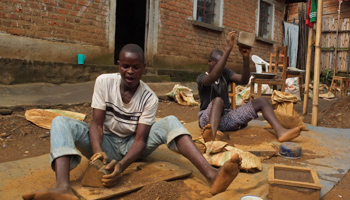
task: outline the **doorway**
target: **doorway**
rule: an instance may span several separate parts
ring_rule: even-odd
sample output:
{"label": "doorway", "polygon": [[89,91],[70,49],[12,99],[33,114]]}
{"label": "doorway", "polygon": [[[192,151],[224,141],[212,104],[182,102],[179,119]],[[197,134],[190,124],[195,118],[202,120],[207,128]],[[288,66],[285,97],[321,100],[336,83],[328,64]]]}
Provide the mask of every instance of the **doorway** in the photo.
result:
{"label": "doorway", "polygon": [[119,59],[119,54],[122,47],[127,44],[132,43],[139,45],[144,51],[145,41],[145,33],[146,11],[146,0],[141,1],[137,0],[117,0],[116,17],[115,45],[115,52],[114,61],[115,65]]}

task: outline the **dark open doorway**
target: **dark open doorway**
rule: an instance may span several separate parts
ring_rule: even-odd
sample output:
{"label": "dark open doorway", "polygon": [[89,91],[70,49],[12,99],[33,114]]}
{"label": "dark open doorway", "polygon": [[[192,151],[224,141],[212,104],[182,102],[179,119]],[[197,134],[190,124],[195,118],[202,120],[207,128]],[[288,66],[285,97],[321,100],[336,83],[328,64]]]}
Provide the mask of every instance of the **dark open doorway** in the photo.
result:
{"label": "dark open doorway", "polygon": [[115,53],[115,57],[114,61],[116,65],[119,58],[119,53],[122,47],[127,44],[132,43],[139,45],[144,50],[145,38],[145,32],[146,10],[146,0],[141,1],[137,0],[117,0],[116,18]]}

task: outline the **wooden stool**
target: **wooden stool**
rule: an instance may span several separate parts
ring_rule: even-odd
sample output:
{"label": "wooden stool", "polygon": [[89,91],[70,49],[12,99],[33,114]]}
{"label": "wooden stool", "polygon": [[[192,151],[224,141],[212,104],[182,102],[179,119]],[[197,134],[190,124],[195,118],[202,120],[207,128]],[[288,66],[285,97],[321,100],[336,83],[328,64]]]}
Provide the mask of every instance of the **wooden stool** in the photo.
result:
{"label": "wooden stool", "polygon": [[288,78],[297,77],[298,79],[299,88],[300,92],[300,96],[301,100],[304,96],[303,93],[304,95],[304,88],[303,83],[304,85],[303,78],[304,78],[303,75],[304,77],[303,73],[295,74],[289,74],[288,72],[287,77]]}
{"label": "wooden stool", "polygon": [[228,94],[229,94],[229,98],[231,99],[231,107],[232,109],[236,109],[236,94],[235,83],[233,83],[232,82],[231,87]]}
{"label": "wooden stool", "polygon": [[343,92],[344,94],[344,96],[348,96],[348,92],[349,88],[350,77],[344,77],[334,76],[332,80],[331,86],[330,88],[330,92],[332,92],[335,96],[339,88],[339,97],[342,97]]}

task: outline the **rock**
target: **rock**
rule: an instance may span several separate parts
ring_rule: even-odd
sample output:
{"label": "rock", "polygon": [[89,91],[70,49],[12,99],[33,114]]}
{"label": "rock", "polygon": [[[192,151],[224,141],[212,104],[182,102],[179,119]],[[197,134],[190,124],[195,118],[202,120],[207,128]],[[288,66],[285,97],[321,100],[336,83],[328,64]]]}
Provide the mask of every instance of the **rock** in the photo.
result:
{"label": "rock", "polygon": [[3,115],[11,115],[13,111],[8,109],[0,109],[0,114]]}
{"label": "rock", "polygon": [[42,139],[45,138],[50,137],[50,135],[42,135],[38,137]]}
{"label": "rock", "polygon": [[6,133],[2,133],[1,132],[0,137],[5,138],[9,136],[10,135]]}

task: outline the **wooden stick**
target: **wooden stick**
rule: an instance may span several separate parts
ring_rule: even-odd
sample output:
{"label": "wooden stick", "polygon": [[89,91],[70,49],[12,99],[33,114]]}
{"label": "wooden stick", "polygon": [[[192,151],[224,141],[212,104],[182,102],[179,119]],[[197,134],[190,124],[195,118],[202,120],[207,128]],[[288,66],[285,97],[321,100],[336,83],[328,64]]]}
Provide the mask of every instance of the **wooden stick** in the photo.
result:
{"label": "wooden stick", "polygon": [[313,35],[313,28],[309,27],[308,43],[308,47],[306,65],[306,70],[305,81],[304,96],[303,113],[304,117],[307,113],[308,100],[309,88],[310,79],[311,61],[312,49],[313,43],[312,45]]}
{"label": "wooden stick", "polygon": [[318,114],[319,91],[320,71],[320,61],[321,51],[320,44],[322,28],[322,24],[323,6],[323,0],[318,0],[317,18],[316,29],[315,53],[314,72],[314,78],[313,97],[312,118],[312,125],[317,126]]}
{"label": "wooden stick", "polygon": [[338,51],[339,35],[340,19],[340,11],[342,0],[339,1],[338,10],[338,24],[336,32],[336,41],[335,48],[334,52],[335,50],[335,55],[334,60],[335,58],[334,71],[333,76],[336,76],[337,71],[338,59],[338,55],[337,57]]}
{"label": "wooden stick", "polygon": [[348,49],[347,53],[348,51],[347,56],[347,62],[346,60],[347,64],[344,65],[348,68],[347,69],[346,77],[349,77],[349,73],[350,63],[350,34],[349,32],[348,41]]}

